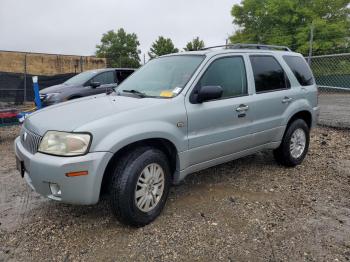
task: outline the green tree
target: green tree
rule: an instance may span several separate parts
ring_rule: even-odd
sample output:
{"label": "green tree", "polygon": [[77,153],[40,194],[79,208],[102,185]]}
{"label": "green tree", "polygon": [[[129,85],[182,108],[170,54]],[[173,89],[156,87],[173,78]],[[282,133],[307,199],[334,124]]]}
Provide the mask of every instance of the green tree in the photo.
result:
{"label": "green tree", "polygon": [[159,36],[157,40],[153,43],[148,54],[151,59],[156,57],[172,53],[176,53],[180,50],[176,49],[171,39],[169,38],[164,38],[163,36]]}
{"label": "green tree", "polygon": [[313,49],[315,54],[320,54],[349,51],[350,49],[350,18],[349,0],[246,0],[242,0],[241,4],[233,6],[231,13],[234,18],[233,23],[240,27],[230,39],[231,43],[258,43],[284,45],[288,46],[295,50],[304,54],[308,53],[310,34],[312,26],[314,30],[314,36]]}
{"label": "green tree", "polygon": [[126,33],[122,27],[116,32],[112,30],[102,35],[101,43],[95,47],[97,48],[96,55],[98,57],[102,57],[107,59],[108,66],[115,67],[131,67],[136,68],[140,66],[140,61],[139,54],[142,52],[137,48],[140,44],[137,37],[135,33],[130,34]]}
{"label": "green tree", "polygon": [[195,38],[191,41],[187,43],[186,47],[183,49],[186,51],[196,51],[201,49],[205,47],[204,41],[199,39],[199,37],[197,37]]}

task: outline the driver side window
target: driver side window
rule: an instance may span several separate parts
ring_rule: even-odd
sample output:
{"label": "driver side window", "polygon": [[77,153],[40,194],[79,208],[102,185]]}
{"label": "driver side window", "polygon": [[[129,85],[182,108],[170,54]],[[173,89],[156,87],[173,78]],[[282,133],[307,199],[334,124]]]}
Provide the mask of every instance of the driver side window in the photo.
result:
{"label": "driver side window", "polygon": [[115,83],[115,79],[114,72],[112,71],[108,71],[110,72],[105,72],[98,75],[94,77],[91,81],[92,82],[98,82],[102,85]]}
{"label": "driver side window", "polygon": [[234,57],[228,57],[220,58],[214,61],[208,68],[202,77],[200,81],[200,86],[221,86],[223,90],[222,98],[227,98],[245,95],[247,94],[247,85],[246,72],[243,58],[239,56]]}

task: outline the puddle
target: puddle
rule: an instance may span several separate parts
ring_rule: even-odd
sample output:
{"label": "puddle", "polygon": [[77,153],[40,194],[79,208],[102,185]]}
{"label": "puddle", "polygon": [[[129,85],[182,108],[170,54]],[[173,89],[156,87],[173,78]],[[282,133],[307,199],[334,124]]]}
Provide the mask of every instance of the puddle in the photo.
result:
{"label": "puddle", "polygon": [[238,201],[243,200],[249,202],[266,202],[273,201],[278,199],[278,194],[276,193],[265,192],[243,191],[236,190],[233,186],[220,184],[211,185],[205,184],[201,184],[199,185],[188,185],[188,188],[182,194],[176,193],[173,194],[174,200],[177,206],[190,208],[203,204],[207,204],[211,200],[219,200],[226,199],[229,201],[230,198]]}

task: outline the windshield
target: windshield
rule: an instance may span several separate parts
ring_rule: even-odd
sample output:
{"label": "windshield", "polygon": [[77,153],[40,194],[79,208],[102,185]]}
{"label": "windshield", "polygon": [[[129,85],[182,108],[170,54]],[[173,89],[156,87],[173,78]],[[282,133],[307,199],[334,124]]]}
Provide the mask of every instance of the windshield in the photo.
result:
{"label": "windshield", "polygon": [[90,71],[86,71],[74,76],[74,77],[71,78],[64,82],[64,84],[69,85],[82,85],[84,84],[99,72],[97,71],[93,71],[94,70]]}
{"label": "windshield", "polygon": [[195,55],[177,55],[175,56],[161,57],[150,61],[119,85],[118,91],[123,92],[142,93],[143,96],[160,97],[173,97],[180,93],[190,79],[197,68],[203,60],[205,56]]}

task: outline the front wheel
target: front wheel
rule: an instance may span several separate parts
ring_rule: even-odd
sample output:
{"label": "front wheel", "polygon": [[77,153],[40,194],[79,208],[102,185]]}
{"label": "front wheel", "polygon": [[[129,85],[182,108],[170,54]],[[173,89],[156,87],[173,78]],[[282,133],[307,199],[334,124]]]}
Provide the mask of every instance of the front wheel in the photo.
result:
{"label": "front wheel", "polygon": [[135,149],[127,154],[123,158],[119,160],[114,171],[113,177],[110,190],[110,201],[113,212],[122,223],[138,227],[146,225],[153,221],[160,213],[164,207],[168,194],[171,182],[171,175],[167,157],[162,151],[149,147]]}
{"label": "front wheel", "polygon": [[310,133],[309,128],[305,121],[301,119],[297,119],[288,126],[283,138],[281,144],[278,148],[274,150],[274,156],[277,162],[285,166],[292,167],[301,164],[305,157],[308,151],[310,137]]}

